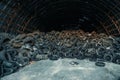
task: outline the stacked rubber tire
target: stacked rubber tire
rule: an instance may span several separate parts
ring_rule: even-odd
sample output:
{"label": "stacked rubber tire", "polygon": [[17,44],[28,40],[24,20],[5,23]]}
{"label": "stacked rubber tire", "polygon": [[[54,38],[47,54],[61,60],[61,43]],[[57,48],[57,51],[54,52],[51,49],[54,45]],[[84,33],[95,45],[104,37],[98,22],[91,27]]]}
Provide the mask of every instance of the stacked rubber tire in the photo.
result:
{"label": "stacked rubber tire", "polygon": [[120,64],[120,38],[118,37],[108,36],[105,34],[104,33],[98,34],[96,32],[88,33],[83,32],[85,31],[79,30],[73,30],[69,31],[65,30],[67,31],[62,31],[60,32],[56,31],[48,32],[46,33],[37,31],[32,33],[24,34],[20,34],[17,36],[13,36],[9,34],[5,33],[0,33],[0,44],[1,42],[0,49],[0,77],[2,77],[6,75],[8,75],[17,71],[24,66],[29,64],[33,61],[37,61],[49,59],[52,60],[57,60],[60,58],[64,59],[65,58],[75,58],[80,60],[87,59],[88,59],[95,62],[95,65],[103,67],[105,66],[105,63],[103,62],[112,62],[118,64]]}

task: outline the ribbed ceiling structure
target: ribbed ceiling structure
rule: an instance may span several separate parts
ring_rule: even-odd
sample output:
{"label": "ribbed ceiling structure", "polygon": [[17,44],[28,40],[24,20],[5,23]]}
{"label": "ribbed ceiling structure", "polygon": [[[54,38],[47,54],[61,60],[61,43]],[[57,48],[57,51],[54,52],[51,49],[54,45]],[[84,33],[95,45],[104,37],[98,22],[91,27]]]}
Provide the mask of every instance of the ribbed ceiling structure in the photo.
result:
{"label": "ribbed ceiling structure", "polygon": [[120,32],[120,0],[3,0],[1,1],[0,2],[0,27],[2,32],[7,32],[14,33],[19,34],[17,33],[31,32],[35,30],[45,31],[45,32],[53,30],[57,30],[59,31],[67,29],[81,29],[87,32],[90,32],[95,31],[99,33],[106,33],[109,35],[114,35],[119,36]]}

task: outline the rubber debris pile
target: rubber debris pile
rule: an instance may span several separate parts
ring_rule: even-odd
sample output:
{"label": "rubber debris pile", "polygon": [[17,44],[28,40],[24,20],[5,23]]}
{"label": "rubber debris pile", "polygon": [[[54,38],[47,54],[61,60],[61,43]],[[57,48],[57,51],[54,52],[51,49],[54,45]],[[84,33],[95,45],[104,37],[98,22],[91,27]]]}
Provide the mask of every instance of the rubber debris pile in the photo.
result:
{"label": "rubber debris pile", "polygon": [[7,33],[0,33],[0,77],[2,77],[8,75],[17,71],[21,68],[29,64],[31,64],[32,61],[37,61],[49,59],[52,60],[57,60],[60,58],[75,58],[80,60],[87,59],[91,61],[94,61],[96,66],[104,67],[105,65],[104,61],[105,62],[112,62],[116,64],[120,64],[120,38],[118,37],[108,36],[105,34],[104,33],[98,34],[96,32],[88,33],[83,32],[85,31],[79,30],[73,30],[69,31],[65,30],[67,31],[60,31],[62,32],[55,31],[47,32],[47,33],[36,31],[32,33],[24,34],[20,34],[16,36],[11,35]]}

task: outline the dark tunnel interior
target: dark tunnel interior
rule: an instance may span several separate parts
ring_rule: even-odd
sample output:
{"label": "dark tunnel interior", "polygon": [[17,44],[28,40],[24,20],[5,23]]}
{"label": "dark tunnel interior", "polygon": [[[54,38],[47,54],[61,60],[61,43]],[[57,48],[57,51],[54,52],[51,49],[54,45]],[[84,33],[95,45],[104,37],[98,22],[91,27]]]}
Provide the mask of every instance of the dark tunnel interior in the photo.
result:
{"label": "dark tunnel interior", "polygon": [[[1,11],[3,11],[2,13],[7,14],[5,15],[9,17],[3,17],[5,21],[4,22],[1,26],[1,31],[5,32],[22,33],[27,32],[31,32],[34,30],[39,30],[44,32],[48,32],[54,30],[58,31],[67,30],[76,30],[81,29],[86,32],[90,32],[95,31],[99,33],[105,33],[109,35],[115,35],[119,36],[120,31],[119,27],[120,21],[119,23],[120,2],[117,0],[94,0],[13,0],[15,1],[11,0],[7,1],[8,0],[3,0],[0,2],[1,4]],[[2,26],[6,26],[7,28],[8,29],[4,29]],[[7,11],[9,11],[9,15],[8,13]]]}
{"label": "dark tunnel interior", "polygon": [[[120,80],[120,22],[120,0],[0,0],[0,80],[58,80],[113,80]],[[19,74],[17,76],[11,73]],[[22,70],[24,71],[29,70],[26,72],[21,72]],[[37,64],[38,61],[43,62]],[[30,68],[29,65],[31,66],[34,68]],[[11,76],[11,78],[8,77]]]}

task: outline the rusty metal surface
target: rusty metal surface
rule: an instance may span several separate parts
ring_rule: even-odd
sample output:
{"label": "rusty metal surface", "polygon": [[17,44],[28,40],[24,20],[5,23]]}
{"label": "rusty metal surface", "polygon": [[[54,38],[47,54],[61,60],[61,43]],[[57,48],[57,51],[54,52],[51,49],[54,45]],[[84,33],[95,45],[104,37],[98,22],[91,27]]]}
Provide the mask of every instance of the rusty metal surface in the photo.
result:
{"label": "rusty metal surface", "polygon": [[[64,0],[56,2],[54,0],[53,2],[50,0],[47,1],[35,0],[34,1],[30,0],[22,1],[24,0],[18,1],[20,0],[4,0],[0,2],[0,30],[1,32],[5,32],[16,33],[16,34],[21,33],[31,32],[37,29],[41,29],[39,27],[43,28],[43,26],[40,26],[39,21],[39,19],[37,19],[37,17],[39,14],[41,15],[45,15],[42,13],[47,11],[44,10],[48,10],[45,8],[48,6],[44,5],[41,8],[39,4],[41,1],[41,5],[46,3],[46,4],[50,3],[52,7],[52,3],[54,3],[54,7],[56,7],[55,3],[56,4],[63,2],[64,2]],[[101,23],[100,24],[100,27],[97,28],[97,25],[96,28],[97,30],[100,30],[101,33],[102,31],[103,30],[99,28],[102,28],[108,35],[120,35],[120,29],[119,24],[120,26],[119,17],[119,12],[120,2],[115,0],[111,1],[112,2],[106,0],[102,1],[95,1],[97,0],[90,1],[86,0],[86,2],[77,0],[74,1],[76,1],[87,4],[88,3],[95,8],[97,9],[95,10],[99,10],[102,12],[98,14],[96,13],[97,22]],[[31,10],[32,13],[28,14]],[[86,8],[82,10],[85,11]],[[40,10],[42,11],[44,11],[40,13]],[[105,19],[102,17],[106,17]],[[22,9],[27,8],[24,10]],[[105,16],[102,15],[105,14]],[[36,21],[38,20],[38,22]],[[112,25],[112,29],[111,27]],[[109,3],[106,3],[107,2]]]}

